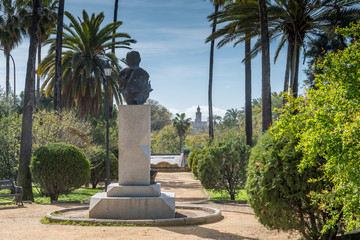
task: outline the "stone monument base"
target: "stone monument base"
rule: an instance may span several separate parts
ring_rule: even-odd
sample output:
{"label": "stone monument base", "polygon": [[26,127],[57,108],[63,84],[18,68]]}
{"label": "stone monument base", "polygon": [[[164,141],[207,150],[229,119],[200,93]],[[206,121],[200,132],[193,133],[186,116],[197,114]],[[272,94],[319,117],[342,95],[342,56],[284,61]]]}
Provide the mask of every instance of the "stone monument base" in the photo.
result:
{"label": "stone monument base", "polygon": [[99,193],[91,197],[89,214],[89,218],[131,220],[144,219],[167,219],[175,217],[175,193],[161,193],[160,184],[150,184],[150,144],[151,142],[150,105],[125,105],[119,107],[119,138],[119,175],[118,183],[110,184],[105,192]]}
{"label": "stone monument base", "polygon": [[120,185],[116,183],[113,183],[108,186],[107,195],[107,197],[159,197],[161,194],[161,185],[158,183],[147,185]]}
{"label": "stone monument base", "polygon": [[107,196],[107,192],[98,193],[91,197],[90,205],[89,218],[110,219],[122,219],[126,220],[147,219],[166,219],[175,217],[175,193],[171,192],[165,192],[161,193],[159,197],[111,197]]}

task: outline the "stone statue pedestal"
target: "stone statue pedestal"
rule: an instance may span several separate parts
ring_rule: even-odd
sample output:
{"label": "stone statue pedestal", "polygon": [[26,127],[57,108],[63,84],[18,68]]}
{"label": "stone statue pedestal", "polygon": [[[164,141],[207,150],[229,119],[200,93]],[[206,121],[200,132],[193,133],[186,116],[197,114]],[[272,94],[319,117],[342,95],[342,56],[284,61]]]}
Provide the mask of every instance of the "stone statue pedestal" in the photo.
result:
{"label": "stone statue pedestal", "polygon": [[151,131],[150,124],[150,105],[127,105],[123,106],[119,106],[119,183],[109,184],[107,192],[98,193],[91,197],[89,216],[90,218],[113,219],[162,219],[175,217],[175,193],[169,192],[161,193],[161,187],[159,183],[150,184],[150,135]]}

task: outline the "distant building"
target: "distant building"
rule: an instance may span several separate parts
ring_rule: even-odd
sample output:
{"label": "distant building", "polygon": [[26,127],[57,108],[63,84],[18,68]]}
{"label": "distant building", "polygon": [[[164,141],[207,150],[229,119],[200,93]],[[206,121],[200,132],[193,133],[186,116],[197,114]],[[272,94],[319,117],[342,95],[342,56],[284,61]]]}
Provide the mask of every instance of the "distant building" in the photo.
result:
{"label": "distant building", "polygon": [[198,106],[196,114],[196,118],[195,121],[191,121],[191,125],[193,128],[193,133],[194,133],[198,132],[207,128],[207,121],[202,121],[202,114],[200,110],[200,107]]}

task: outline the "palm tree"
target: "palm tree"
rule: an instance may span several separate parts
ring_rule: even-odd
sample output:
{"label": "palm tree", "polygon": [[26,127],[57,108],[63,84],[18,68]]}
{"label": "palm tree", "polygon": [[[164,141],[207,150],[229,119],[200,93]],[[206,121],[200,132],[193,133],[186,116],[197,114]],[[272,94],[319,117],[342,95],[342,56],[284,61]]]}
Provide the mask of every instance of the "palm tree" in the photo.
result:
{"label": "palm tree", "polygon": [[226,23],[226,25],[208,37],[207,41],[217,38],[222,38],[216,47],[220,48],[225,45],[234,42],[234,47],[241,42],[245,42],[245,59],[244,57],[245,65],[245,123],[246,141],[248,145],[252,146],[252,119],[251,96],[251,37],[259,35],[258,6],[258,2],[254,0],[239,0],[224,7],[224,9],[218,12],[217,16],[212,15],[208,18],[213,19],[215,16],[218,20],[218,23]]}
{"label": "palm tree", "polygon": [[[117,22],[118,5],[118,0],[115,0],[114,13],[114,19],[113,21],[114,23]],[[113,45],[112,49],[112,53],[115,54],[115,48]],[[115,37],[113,37],[112,42],[115,43]],[[113,32],[114,36],[116,32],[116,29],[114,29]]]}
{"label": "palm tree", "polygon": [[41,9],[41,0],[33,0],[32,22],[30,34],[30,41],[28,58],[26,75],[25,84],[24,108],[23,112],[22,127],[21,139],[20,154],[18,176],[17,180],[17,184],[23,187],[23,199],[33,201],[33,198],[30,169],[29,168],[32,151],[32,127],[33,99],[35,88],[34,90],[35,82],[35,69],[36,49],[38,45],[38,36],[40,17],[39,13]]}
{"label": "palm tree", "polygon": [[307,78],[306,82],[310,88],[315,87],[315,78],[314,74],[318,74],[322,73],[322,70],[314,68],[314,63],[319,60],[321,61],[326,53],[341,50],[347,47],[347,41],[342,36],[335,33],[335,30],[337,27],[342,28],[349,26],[350,22],[355,22],[360,19],[360,8],[354,8],[346,9],[334,6],[334,10],[330,14],[326,14],[325,18],[326,18],[329,24],[330,28],[326,31],[315,34],[311,41],[306,44],[306,48],[305,57],[309,59],[308,64],[308,69],[306,70]]}
{"label": "palm tree", "polygon": [[265,132],[270,127],[272,122],[271,103],[271,98],[270,75],[270,71],[269,38],[268,26],[267,11],[266,0],[259,0],[259,11],[261,40],[262,60],[262,131]]}
{"label": "palm tree", "polygon": [[182,150],[182,145],[183,139],[189,129],[191,125],[190,120],[192,119],[186,117],[185,113],[177,114],[179,113],[177,113],[175,118],[171,121],[173,121],[173,126],[176,128],[178,136],[180,138],[179,149],[180,154]]}
{"label": "palm tree", "polygon": [[[113,92],[110,92],[109,103],[109,116],[112,120],[113,116]],[[118,6],[118,0],[115,0],[114,13],[114,19],[113,21],[114,23],[117,22]],[[115,55],[115,48],[113,45],[111,52]],[[115,36],[116,30],[115,28],[113,31],[113,35]],[[115,43],[115,37],[113,37],[112,42]]]}
{"label": "palm tree", "polygon": [[214,129],[216,129],[217,125],[222,121],[222,117],[217,115],[214,115],[213,117]]}
{"label": "palm tree", "polygon": [[[212,95],[212,91],[213,73],[213,63],[214,53],[215,39],[211,41],[210,51],[210,55],[209,74],[209,83],[208,92],[209,122],[209,136],[212,140],[214,138],[213,119]],[[224,5],[226,1],[227,0],[210,0],[214,6],[215,9],[214,14],[216,15],[220,7]],[[212,24],[212,35],[216,30],[217,21],[215,17]]]}
{"label": "palm tree", "polygon": [[[306,40],[311,44],[314,40],[314,36],[318,36],[320,34],[325,34],[329,35],[333,34],[335,28],[342,22],[344,23],[353,20],[354,15],[358,10],[356,5],[358,1],[348,1],[328,0],[324,1],[318,0],[299,0],[295,1],[281,0],[275,0],[273,5],[271,6],[271,10],[273,17],[272,27],[282,33],[282,37],[278,48],[275,55],[275,62],[279,52],[287,41],[288,47],[288,58],[287,69],[284,84],[284,92],[288,92],[288,86],[292,90],[294,97],[298,97],[298,79],[300,55],[301,48],[307,43]],[[286,76],[290,74],[290,79]]]}
{"label": "palm tree", "polygon": [[240,115],[241,111],[235,108],[236,109],[232,108],[227,110],[223,119],[222,124],[224,127],[231,128],[235,127],[239,125]]}
{"label": "palm tree", "polygon": [[[123,22],[110,23],[102,28],[104,17],[103,12],[97,15],[93,14],[90,16],[83,10],[83,19],[76,20],[69,12],[64,13],[70,21],[70,25],[64,25],[62,63],[62,102],[66,108],[77,107],[79,115],[83,117],[87,114],[91,114],[95,116],[99,115],[101,111],[103,87],[102,89],[102,82],[104,78],[103,71],[103,67],[108,60],[113,67],[112,76],[110,77],[109,88],[114,94],[115,99],[119,104],[120,94],[118,88],[117,77],[117,73],[119,69],[118,60],[115,55],[110,52],[113,45],[116,48],[129,48],[129,44],[137,42],[125,33],[116,33],[114,37],[125,39],[112,42],[113,34],[113,30],[118,28]],[[46,89],[45,93],[48,95],[53,91],[54,87],[55,53],[57,44],[55,38],[50,38],[45,43],[50,44],[49,55],[41,62],[39,70],[42,76],[46,76],[42,89]]]}
{"label": "palm tree", "polygon": [[27,34],[26,33],[26,29],[24,25],[21,17],[19,14],[19,5],[16,1],[8,0],[0,0],[0,8],[2,9],[3,13],[0,19],[0,43],[3,48],[6,59],[6,96],[8,96],[10,88],[10,55],[11,51],[21,43],[23,35]]}
{"label": "palm tree", "polygon": [[[37,63],[39,67],[41,60],[41,55],[42,43],[50,37],[48,31],[56,26],[57,18],[57,8],[58,0],[42,0],[41,15],[39,26],[39,41],[37,51]],[[24,16],[25,21],[23,22],[27,25],[27,31],[30,32],[31,21],[32,7],[32,0],[17,0],[21,7],[21,15]],[[40,101],[40,76],[38,73],[37,75],[35,101],[35,105],[38,105]]]}
{"label": "palm tree", "polygon": [[62,45],[63,37],[63,26],[64,8],[64,4],[65,0],[59,0],[58,15],[57,23],[56,40],[55,68],[55,72],[54,97],[54,109],[61,113],[61,97],[62,87],[61,89],[62,81],[62,51],[63,43]]}

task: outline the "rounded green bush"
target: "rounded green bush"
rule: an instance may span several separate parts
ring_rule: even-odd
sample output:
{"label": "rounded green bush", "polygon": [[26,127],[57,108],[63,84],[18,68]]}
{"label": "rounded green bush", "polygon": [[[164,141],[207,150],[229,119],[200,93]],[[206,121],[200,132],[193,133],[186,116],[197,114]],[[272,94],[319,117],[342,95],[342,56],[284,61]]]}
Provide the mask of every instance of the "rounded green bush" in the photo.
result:
{"label": "rounded green bush", "polygon": [[197,169],[199,158],[199,156],[203,150],[204,149],[198,149],[200,150],[196,150],[192,152],[191,153],[188,158],[188,161],[189,167],[196,178],[198,175]]}
{"label": "rounded green bush", "polygon": [[219,192],[226,191],[229,195],[231,200],[235,200],[235,197],[239,191],[244,187],[246,180],[246,170],[250,154],[250,147],[246,143],[244,138],[235,137],[224,140],[202,150],[201,154],[197,158],[198,163],[197,166],[197,176],[198,178],[206,189],[212,189]]}
{"label": "rounded green bush", "polygon": [[[91,165],[91,172],[90,181],[92,185],[93,188],[97,188],[96,187],[99,182],[104,182],[104,181],[106,177],[106,151],[105,149],[102,149],[98,150],[94,150],[90,151],[87,155],[90,161]],[[111,152],[109,152],[109,157],[110,175],[110,179],[114,179],[118,178],[118,161],[115,155]]]}
{"label": "rounded green bush", "polygon": [[60,194],[66,194],[80,187],[88,182],[90,175],[90,163],[86,156],[78,147],[62,143],[55,143],[46,145],[39,148],[35,151],[31,159],[31,163],[30,168],[33,179],[43,188],[50,197],[51,201],[56,201]]}
{"label": "rounded green bush", "polygon": [[[305,239],[333,239],[325,236],[332,235],[331,231],[323,234],[321,231],[328,214],[321,211],[316,204],[313,204],[309,196],[312,191],[318,191],[322,189],[327,189],[327,184],[323,181],[308,181],[311,179],[322,179],[323,174],[320,169],[313,167],[300,172],[298,166],[303,156],[301,149],[296,148],[298,141],[296,137],[296,131],[280,131],[276,128],[272,128],[269,132],[265,133],[260,139],[258,143],[252,150],[248,168],[248,177],[246,187],[250,205],[253,209],[255,214],[259,219],[260,223],[271,229],[290,231],[296,230],[300,232]],[[280,123],[276,123],[275,127],[279,127]],[[319,157],[319,164],[322,160]],[[284,122],[289,126],[288,122]]]}

